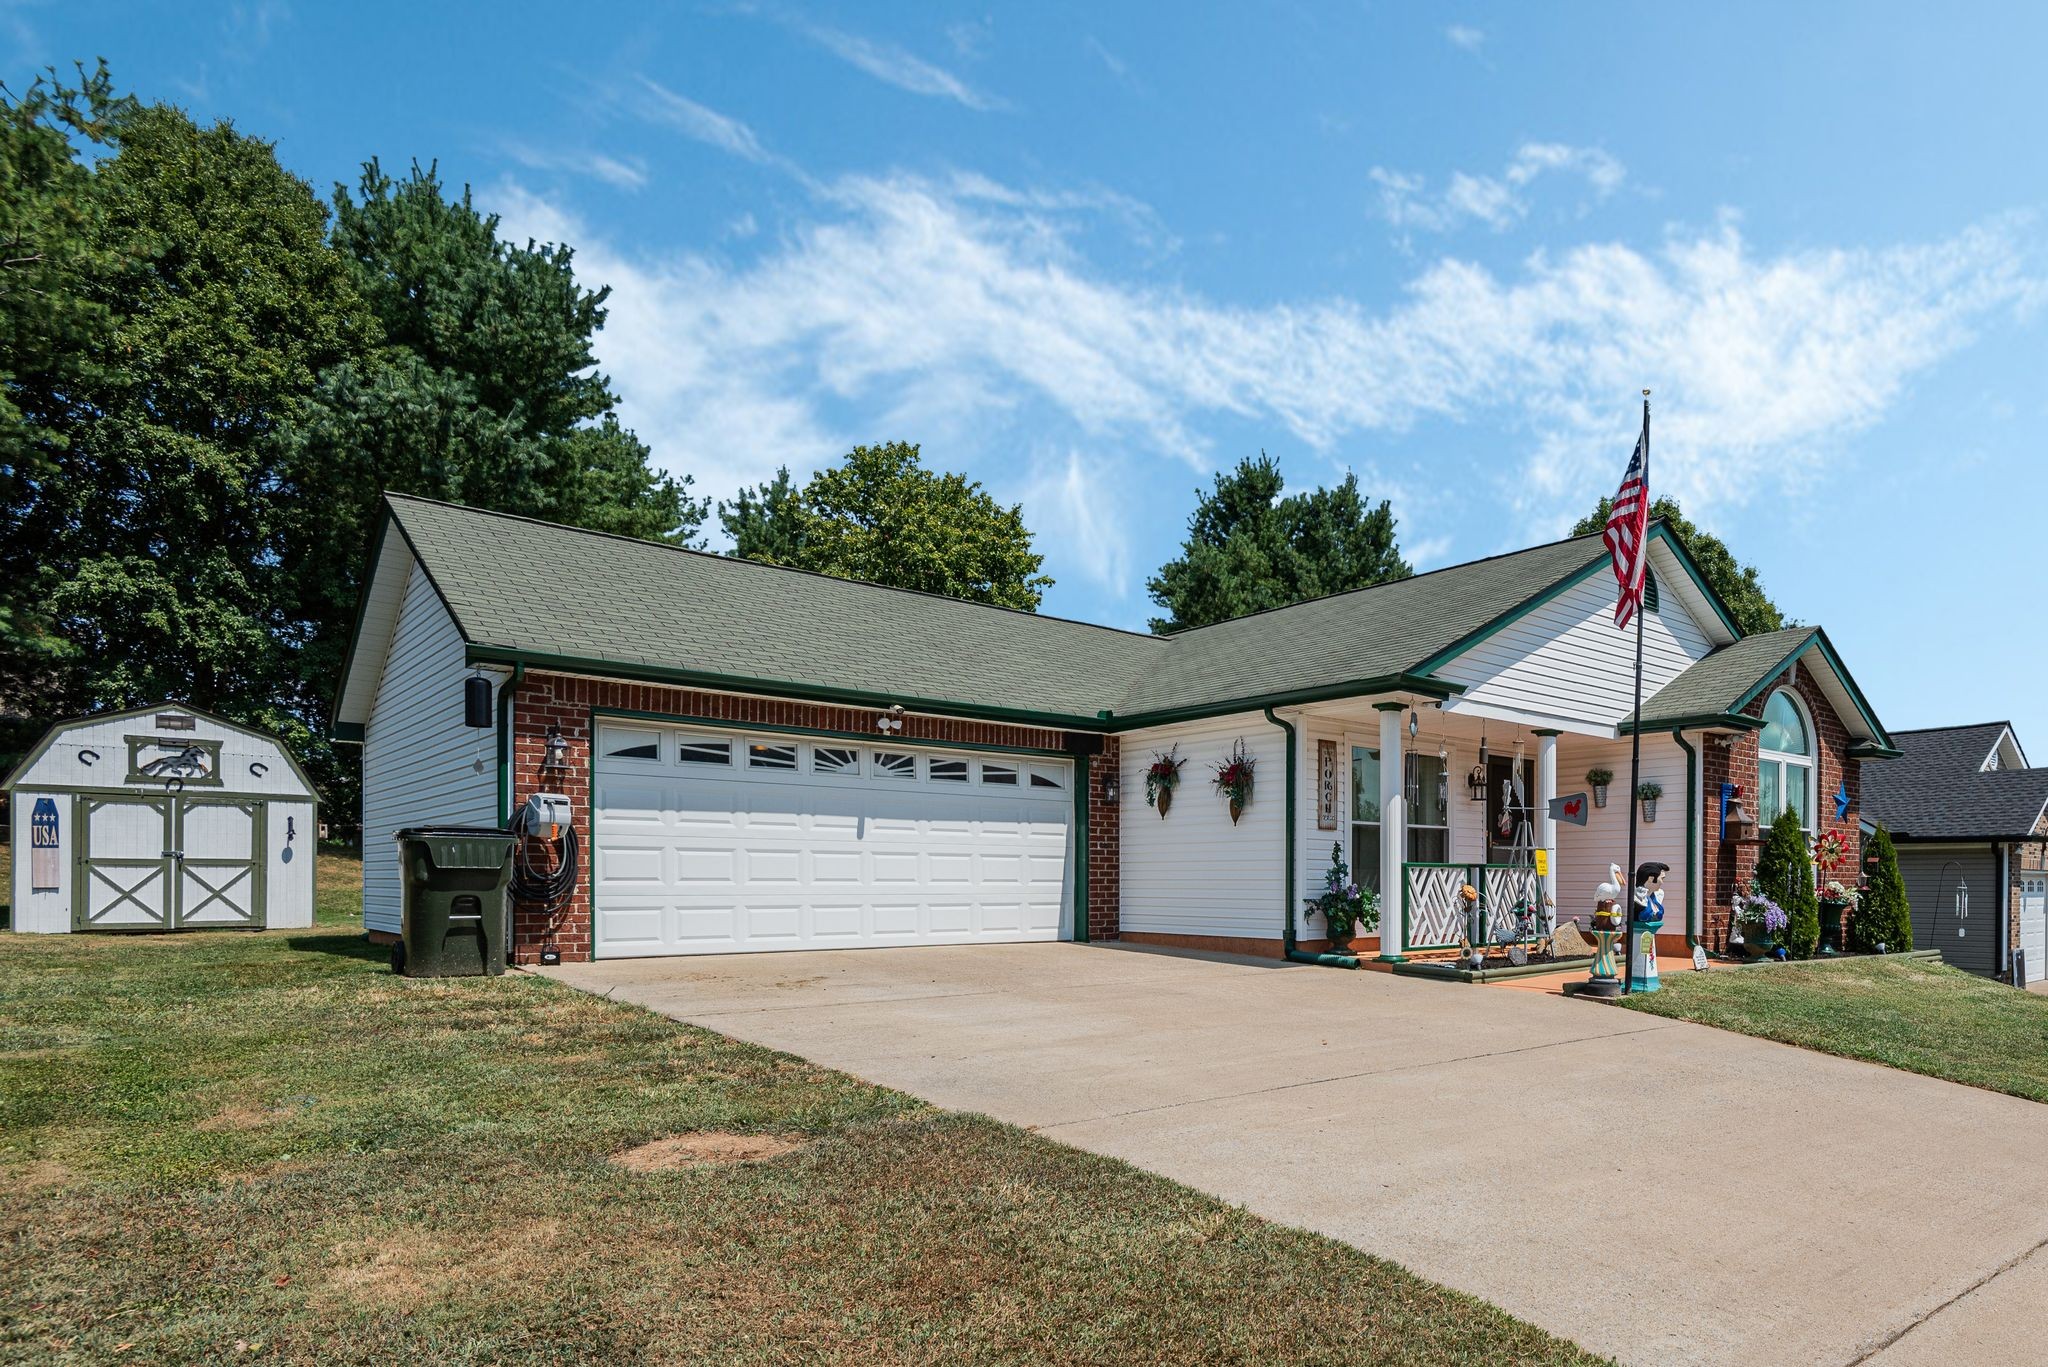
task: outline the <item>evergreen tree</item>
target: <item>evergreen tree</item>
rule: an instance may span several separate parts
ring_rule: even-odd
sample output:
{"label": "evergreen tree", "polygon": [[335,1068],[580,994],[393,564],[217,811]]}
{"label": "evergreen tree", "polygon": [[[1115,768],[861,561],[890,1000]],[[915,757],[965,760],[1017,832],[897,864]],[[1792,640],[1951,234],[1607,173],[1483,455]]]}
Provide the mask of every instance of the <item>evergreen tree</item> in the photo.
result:
{"label": "evergreen tree", "polygon": [[1788,913],[1789,923],[1784,941],[1793,958],[1811,958],[1820,941],[1819,912],[1809,845],[1798,814],[1788,807],[1772,822],[1756,868],[1756,880],[1763,894],[1777,902]]}
{"label": "evergreen tree", "polygon": [[740,488],[734,502],[719,504],[720,521],[734,544],[732,554],[740,558],[791,566],[802,563],[803,549],[799,531],[800,516],[796,504],[798,494],[786,465],[779,468],[774,480],[755,489]]}
{"label": "evergreen tree", "polygon": [[1284,481],[1276,462],[1262,452],[1258,460],[1243,460],[1232,472],[1216,474],[1212,490],[1199,493],[1180,557],[1166,563],[1147,584],[1152,600],[1168,613],[1150,622],[1153,632],[1167,634],[1321,596],[1407,577],[1413,572],[1398,551],[1395,520],[1385,499],[1374,506],[1361,494],[1354,474],[1336,487],[1283,497]]}
{"label": "evergreen tree", "polygon": [[1851,918],[1848,933],[1851,948],[1858,952],[1875,953],[1881,944],[1886,952],[1901,952],[1915,947],[1908,899],[1894,844],[1886,830],[1880,826],[1868,839],[1865,854],[1875,858],[1876,867],[1869,876],[1869,890]]}

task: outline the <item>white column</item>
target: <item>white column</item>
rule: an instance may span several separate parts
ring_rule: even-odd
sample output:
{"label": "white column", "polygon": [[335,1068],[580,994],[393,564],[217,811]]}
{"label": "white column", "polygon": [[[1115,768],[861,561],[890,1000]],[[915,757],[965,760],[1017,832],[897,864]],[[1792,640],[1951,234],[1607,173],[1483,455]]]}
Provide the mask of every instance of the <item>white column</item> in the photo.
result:
{"label": "white column", "polygon": [[[1538,846],[1547,852],[1546,861],[1549,872],[1541,881],[1543,894],[1554,903],[1558,898],[1557,870],[1558,866],[1557,824],[1551,813],[1551,803],[1557,796],[1557,733],[1553,731],[1537,731],[1539,747],[1536,770],[1536,829]],[[1553,906],[1545,909],[1546,933],[1555,927],[1558,910]]]}
{"label": "white column", "polygon": [[1381,898],[1380,958],[1405,957],[1406,946],[1402,914],[1405,849],[1405,815],[1403,725],[1406,704],[1385,701],[1374,706],[1379,710],[1380,802],[1380,876]]}

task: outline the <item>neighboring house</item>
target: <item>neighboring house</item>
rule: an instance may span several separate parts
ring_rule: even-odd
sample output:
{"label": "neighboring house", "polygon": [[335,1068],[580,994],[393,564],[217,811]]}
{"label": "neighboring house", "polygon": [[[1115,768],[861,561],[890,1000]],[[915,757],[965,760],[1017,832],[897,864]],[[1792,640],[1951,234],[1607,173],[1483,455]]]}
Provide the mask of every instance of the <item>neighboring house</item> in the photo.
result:
{"label": "neighboring house", "polygon": [[1993,722],[1895,733],[1902,757],[1877,769],[1866,779],[1864,822],[1885,827],[1895,842],[1910,902],[1916,947],[1940,949],[1945,961],[1978,973],[2005,979],[2041,980],[2048,965],[2048,768],[2031,768],[2009,723]]}
{"label": "neighboring house", "polygon": [[[566,959],[878,945],[1112,938],[1270,954],[1323,947],[1323,926],[1301,912],[1340,847],[1362,883],[1387,890],[1383,930],[1356,948],[1389,960],[1458,940],[1457,885],[1484,885],[1497,911],[1537,890],[1528,862],[1498,830],[1508,781],[1518,765],[1559,913],[1585,915],[1610,864],[1626,863],[1633,633],[1614,629],[1609,559],[1597,538],[1583,536],[1161,638],[844,580],[411,498],[388,498],[335,711],[336,736],[364,744],[365,920],[377,938],[398,930],[399,888],[392,832],[404,824],[500,822],[534,790],[567,795],[588,863],[570,904],[552,919],[522,912],[513,928],[516,959],[553,947]],[[1756,846],[1723,839],[1724,784],[1796,810],[1856,843],[1862,760],[1891,754],[1890,742],[1823,632],[1805,628],[1745,639],[1667,527],[1651,532],[1642,772],[1664,789],[1656,822],[1641,827],[1638,859],[1666,862],[1669,945],[1724,944],[1733,893],[1755,863]],[[1547,798],[1582,792],[1592,767],[1616,772],[1612,801],[1581,826],[1548,819]],[[1256,765],[1253,799],[1234,823],[1211,777],[1239,745]],[[1165,817],[1146,804],[1146,770],[1158,755],[1178,752],[1184,779]],[[498,689],[494,732],[464,727],[463,680],[478,672]],[[551,735],[563,763],[544,772]]]}

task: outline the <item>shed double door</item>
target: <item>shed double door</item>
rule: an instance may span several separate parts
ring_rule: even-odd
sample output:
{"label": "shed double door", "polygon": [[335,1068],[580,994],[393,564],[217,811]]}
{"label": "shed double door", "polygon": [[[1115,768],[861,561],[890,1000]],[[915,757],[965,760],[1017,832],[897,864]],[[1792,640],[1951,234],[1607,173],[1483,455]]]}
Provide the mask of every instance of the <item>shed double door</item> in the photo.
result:
{"label": "shed double door", "polygon": [[73,929],[142,931],[210,927],[261,927],[263,921],[262,874],[266,803],[261,799],[224,796],[89,794],[78,797],[74,828],[79,834],[73,915]]}

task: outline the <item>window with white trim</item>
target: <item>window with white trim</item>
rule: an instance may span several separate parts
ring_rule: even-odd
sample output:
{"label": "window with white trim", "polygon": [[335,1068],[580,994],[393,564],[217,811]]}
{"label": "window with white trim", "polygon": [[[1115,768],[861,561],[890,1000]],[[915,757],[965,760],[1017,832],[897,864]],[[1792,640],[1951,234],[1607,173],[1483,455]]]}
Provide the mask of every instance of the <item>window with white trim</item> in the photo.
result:
{"label": "window with white trim", "polygon": [[874,773],[876,777],[889,778],[914,779],[916,775],[916,763],[914,755],[902,752],[876,751],[874,755]]}
{"label": "window with white trim", "polygon": [[614,727],[604,727],[601,732],[602,742],[601,755],[606,758],[654,760],[659,758],[659,734],[652,731]]}
{"label": "window with white trim", "polygon": [[813,771],[820,774],[855,776],[859,771],[859,750],[848,747],[814,746],[813,751]]}
{"label": "window with white trim", "polygon": [[1064,788],[1059,769],[1051,766],[1034,765],[1029,766],[1030,786],[1035,789],[1043,789],[1060,790]]}
{"label": "window with white trim", "polygon": [[984,761],[980,767],[982,784],[1005,786],[1016,786],[1018,782],[1018,770],[1014,765],[989,761]]}
{"label": "window with white trim", "polygon": [[1781,689],[1771,693],[1765,707],[1759,745],[1758,820],[1766,825],[1788,808],[1797,812],[1803,829],[1813,831],[1815,759],[1813,731],[1802,703],[1788,690]]}
{"label": "window with white trim", "polygon": [[731,741],[727,738],[699,738],[685,735],[678,738],[678,762],[684,764],[702,764],[731,765]]}
{"label": "window with white trim", "polygon": [[[1434,754],[1408,753],[1403,757],[1408,819],[1406,861],[1413,863],[1440,863],[1448,860],[1449,830],[1446,760]],[[1351,776],[1352,810],[1351,866],[1353,878],[1361,888],[1379,889],[1380,814],[1379,789],[1381,768],[1378,748],[1353,746]]]}
{"label": "window with white trim", "polygon": [[947,759],[935,758],[929,761],[929,778],[934,781],[951,782],[966,782],[968,778],[968,761],[961,759]]}
{"label": "window with white trim", "polygon": [[792,770],[797,769],[798,757],[798,746],[793,743],[774,743],[754,742],[747,746],[748,764],[749,769]]}

